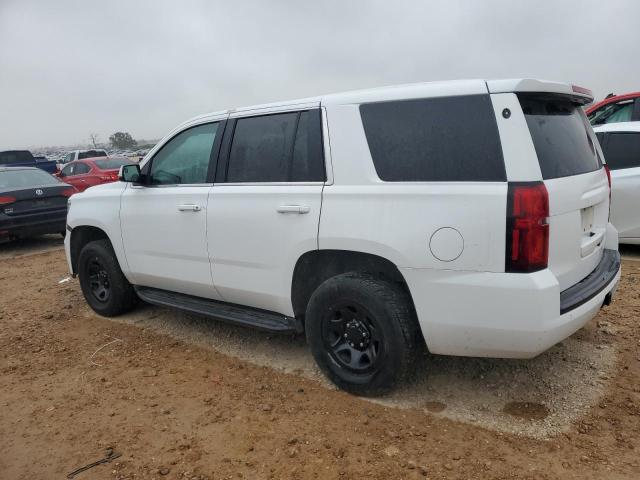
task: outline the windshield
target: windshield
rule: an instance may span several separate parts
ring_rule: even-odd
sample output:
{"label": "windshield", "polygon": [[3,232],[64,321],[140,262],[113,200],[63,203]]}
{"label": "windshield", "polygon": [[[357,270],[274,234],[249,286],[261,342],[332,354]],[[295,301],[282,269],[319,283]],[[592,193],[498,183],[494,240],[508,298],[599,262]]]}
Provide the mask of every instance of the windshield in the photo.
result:
{"label": "windshield", "polygon": [[602,166],[598,158],[595,147],[589,132],[591,128],[580,106],[573,103],[567,98],[559,95],[519,94],[518,98],[522,107],[538,158],[543,179],[551,179],[581,174],[597,170]]}
{"label": "windshield", "polygon": [[54,177],[43,171],[38,169],[31,170],[25,169],[18,169],[16,170],[8,170],[0,171],[0,189],[15,188],[38,186],[58,186],[61,182]]}
{"label": "windshield", "polygon": [[98,168],[105,170],[110,169],[117,169],[124,165],[129,165],[135,163],[127,159],[121,158],[123,159],[115,159],[95,160],[94,162]]}

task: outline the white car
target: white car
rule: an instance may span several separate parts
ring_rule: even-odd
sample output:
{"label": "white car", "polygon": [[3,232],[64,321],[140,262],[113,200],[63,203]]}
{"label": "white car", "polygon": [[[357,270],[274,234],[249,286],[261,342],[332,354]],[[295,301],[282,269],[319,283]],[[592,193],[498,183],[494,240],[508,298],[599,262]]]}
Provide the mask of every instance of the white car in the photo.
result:
{"label": "white car", "polygon": [[640,122],[624,122],[622,123],[613,123],[595,127],[594,128],[604,154],[605,161],[610,170],[612,186],[611,207],[611,222],[619,232],[619,242],[627,244],[640,244]]}
{"label": "white car", "polygon": [[565,84],[525,79],[492,81],[474,80],[419,84],[357,91],[218,112],[197,117],[177,127],[152,149],[142,163],[121,168],[121,182],[98,186],[71,197],[65,246],[70,271],[78,277],[86,300],[99,315],[114,316],[134,308],[136,298],[270,331],[304,332],[319,367],[341,388],[362,395],[387,391],[411,373],[425,346],[433,354],[525,358],[534,357],[579,329],[610,301],[621,274],[617,232],[608,221],[610,188],[597,141],[580,106],[593,101],[590,91]]}
{"label": "white car", "polygon": [[59,163],[61,164],[65,164],[75,160],[90,158],[99,157],[108,157],[108,153],[103,149],[91,149],[89,150],[76,150],[69,152],[63,156]]}

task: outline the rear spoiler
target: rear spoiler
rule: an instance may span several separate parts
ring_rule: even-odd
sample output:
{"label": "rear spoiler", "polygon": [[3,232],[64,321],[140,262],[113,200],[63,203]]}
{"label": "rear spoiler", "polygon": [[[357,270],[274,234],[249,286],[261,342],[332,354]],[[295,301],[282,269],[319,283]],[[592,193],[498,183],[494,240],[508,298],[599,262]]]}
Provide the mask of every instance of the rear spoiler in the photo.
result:
{"label": "rear spoiler", "polygon": [[490,80],[486,82],[489,93],[517,93],[521,92],[538,93],[550,93],[570,96],[576,102],[582,105],[586,105],[592,103],[594,99],[593,94],[591,90],[581,87],[564,83],[540,80],[532,79],[507,79],[503,80]]}

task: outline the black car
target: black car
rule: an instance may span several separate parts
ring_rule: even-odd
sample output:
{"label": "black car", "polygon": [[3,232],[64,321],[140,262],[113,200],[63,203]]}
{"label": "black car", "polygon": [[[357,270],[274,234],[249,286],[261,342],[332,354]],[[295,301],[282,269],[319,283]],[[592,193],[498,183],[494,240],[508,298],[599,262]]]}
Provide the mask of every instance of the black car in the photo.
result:
{"label": "black car", "polygon": [[65,233],[68,197],[77,192],[75,188],[62,182],[55,177],[37,168],[27,167],[0,167],[0,239],[27,237],[50,233],[60,233],[63,237]]}

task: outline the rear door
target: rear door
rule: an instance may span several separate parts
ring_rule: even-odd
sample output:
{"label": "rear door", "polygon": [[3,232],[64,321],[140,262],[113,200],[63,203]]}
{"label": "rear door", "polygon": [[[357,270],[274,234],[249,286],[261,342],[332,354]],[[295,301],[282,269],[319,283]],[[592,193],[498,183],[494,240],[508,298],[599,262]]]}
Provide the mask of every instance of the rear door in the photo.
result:
{"label": "rear door", "polygon": [[640,239],[640,216],[637,209],[640,205],[640,131],[636,132],[613,132],[598,134],[602,139],[601,143],[605,160],[611,171],[612,187],[611,222],[618,230],[621,241],[628,239]]}
{"label": "rear door", "polygon": [[609,211],[609,190],[607,176],[600,159],[598,143],[581,106],[569,96],[550,93],[519,93],[518,97],[535,150],[540,168],[540,172],[549,195],[549,257],[548,266],[558,279],[561,291],[575,284],[593,271],[601,259],[604,248]]}
{"label": "rear door", "polygon": [[322,190],[325,178],[322,143],[321,115],[318,107],[300,110],[298,105],[296,110],[244,112],[233,114],[225,134],[222,150],[225,162],[218,170],[215,183],[210,195],[207,222],[208,245],[215,287],[226,301],[293,315],[290,297],[292,273],[299,257],[305,252],[316,249]]}

